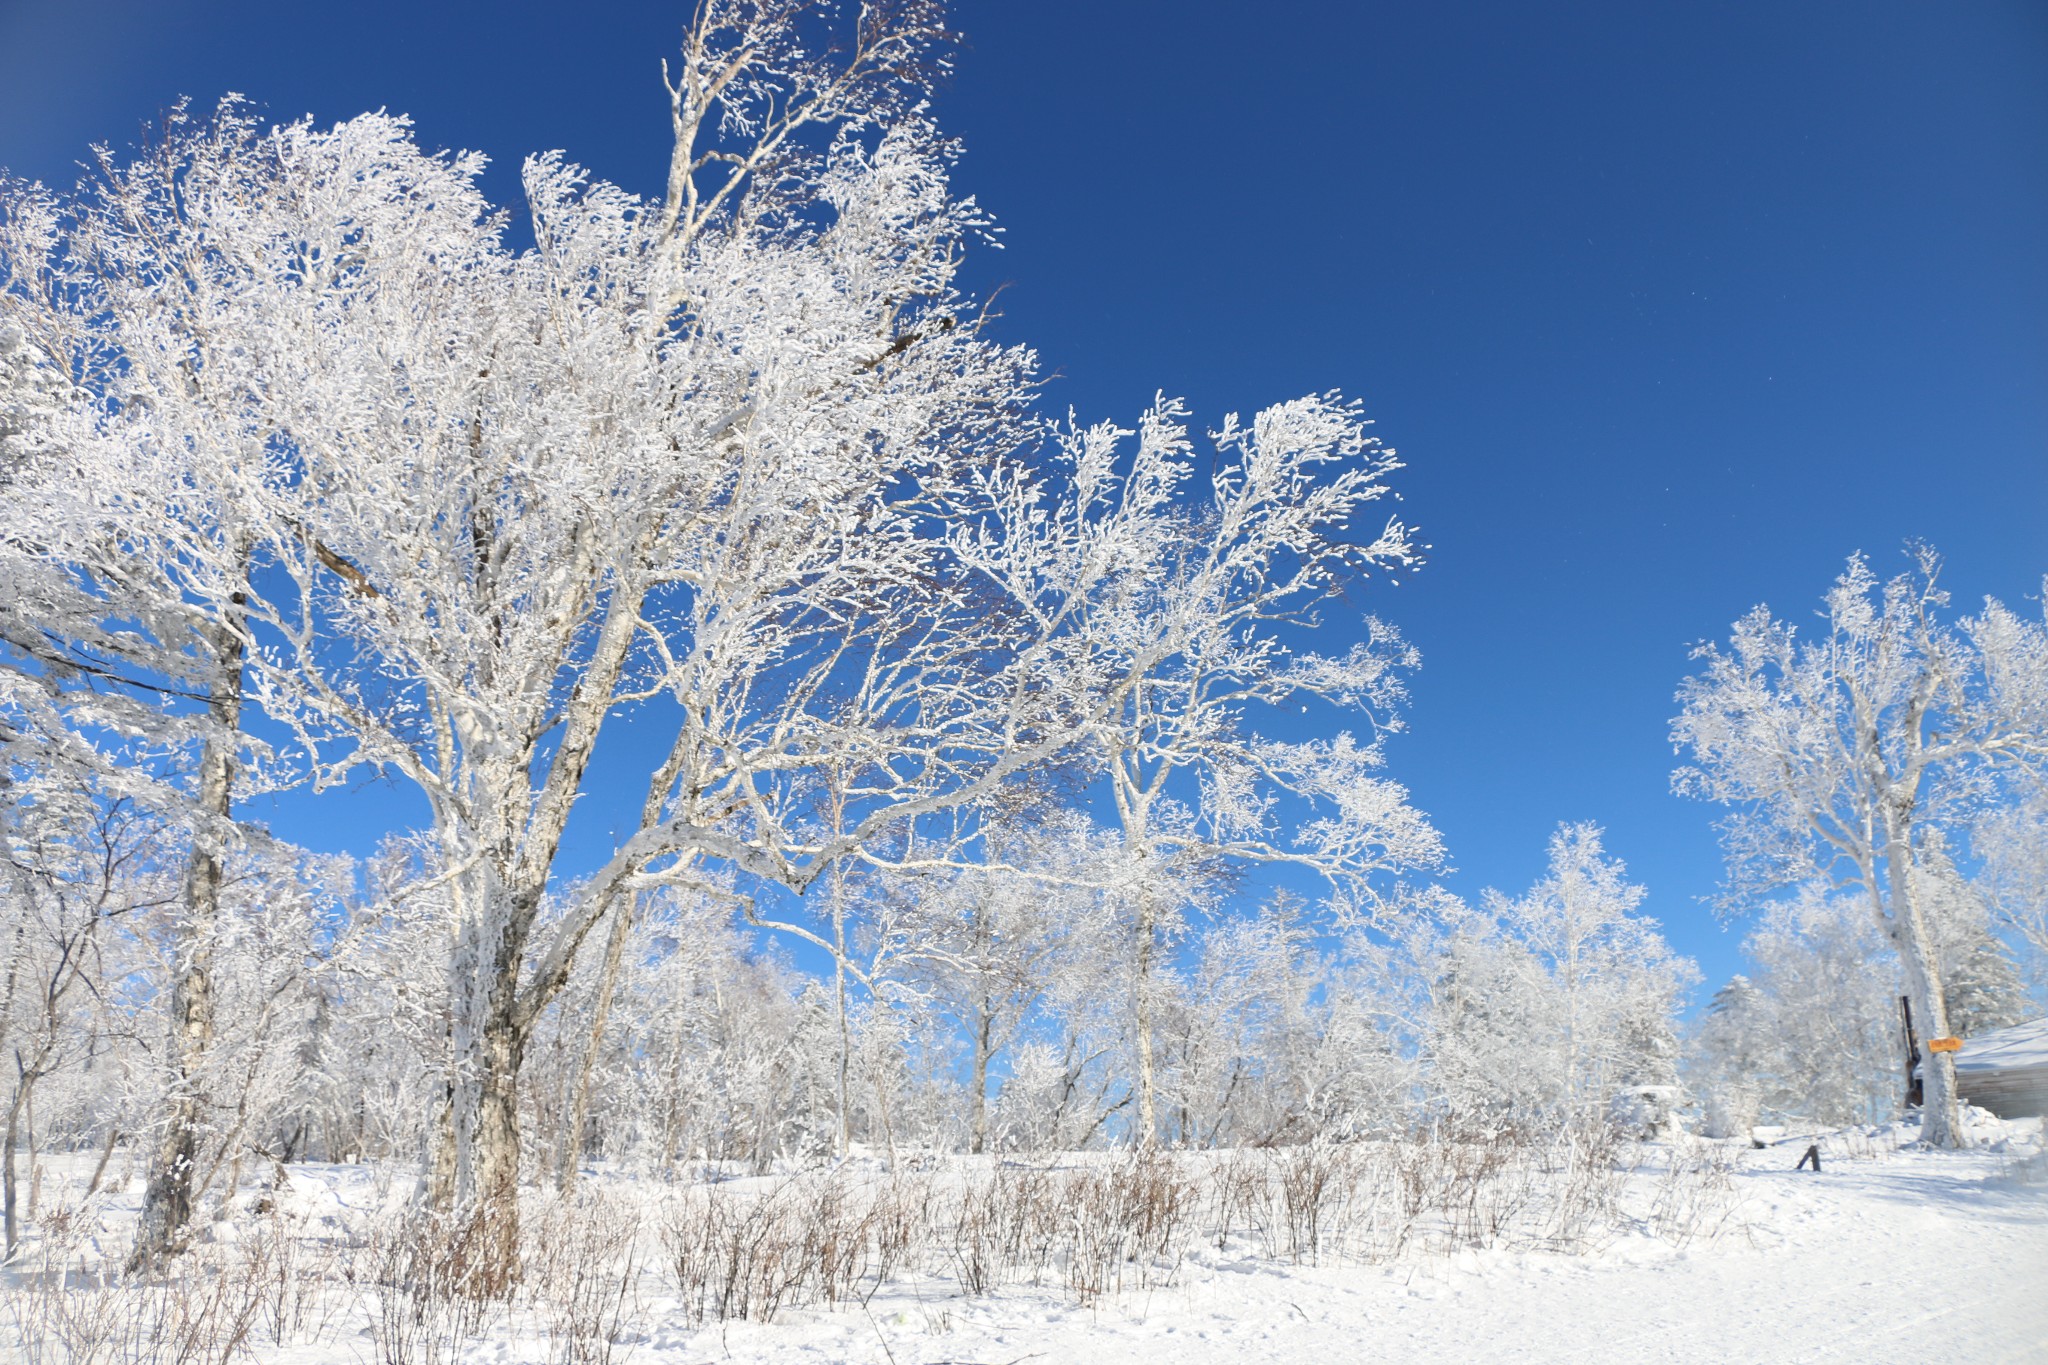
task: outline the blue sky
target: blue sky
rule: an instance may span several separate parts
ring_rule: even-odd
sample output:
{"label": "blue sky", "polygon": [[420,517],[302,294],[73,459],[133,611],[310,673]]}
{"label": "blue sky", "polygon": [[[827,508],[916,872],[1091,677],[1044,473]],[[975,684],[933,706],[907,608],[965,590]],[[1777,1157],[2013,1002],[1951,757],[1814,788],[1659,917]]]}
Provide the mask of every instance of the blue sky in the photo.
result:
{"label": "blue sky", "polygon": [[[1426,660],[1393,765],[1450,840],[1459,891],[1527,885],[1558,820],[1600,820],[1679,948],[1700,957],[1710,984],[1734,968],[1734,942],[1698,904],[1720,874],[1709,809],[1669,796],[1666,727],[1688,648],[1760,600],[1802,620],[1851,550],[1891,567],[1909,536],[1942,548],[1957,598],[2035,596],[2048,565],[2048,10],[2037,3],[1404,4],[965,0],[955,11],[968,42],[938,115],[968,147],[959,180],[1004,223],[1008,249],[971,262],[977,289],[1003,285],[1001,334],[1041,350],[1056,405],[1128,421],[1158,388],[1185,395],[1203,419],[1330,387],[1362,398],[1405,459],[1403,509],[1436,548],[1426,573],[1358,600],[1405,629]],[[0,0],[0,166],[64,184],[90,141],[126,142],[176,95],[249,94],[276,117],[342,118],[378,106],[414,115],[423,143],[488,151],[493,197],[509,200],[524,153],[560,147],[604,177],[651,194],[664,171],[666,124],[657,66],[686,16],[683,4],[255,4],[237,0]],[[371,792],[344,819],[283,833],[348,844],[383,805]]]}

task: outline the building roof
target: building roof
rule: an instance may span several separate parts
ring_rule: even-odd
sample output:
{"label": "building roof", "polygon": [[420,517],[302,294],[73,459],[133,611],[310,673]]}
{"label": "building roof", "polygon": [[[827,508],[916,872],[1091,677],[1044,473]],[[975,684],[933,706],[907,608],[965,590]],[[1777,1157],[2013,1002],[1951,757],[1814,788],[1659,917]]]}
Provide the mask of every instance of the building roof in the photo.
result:
{"label": "building roof", "polygon": [[1956,1067],[1959,1072],[1986,1071],[2048,1067],[2048,1016],[1966,1039],[1962,1048],[1956,1055]]}

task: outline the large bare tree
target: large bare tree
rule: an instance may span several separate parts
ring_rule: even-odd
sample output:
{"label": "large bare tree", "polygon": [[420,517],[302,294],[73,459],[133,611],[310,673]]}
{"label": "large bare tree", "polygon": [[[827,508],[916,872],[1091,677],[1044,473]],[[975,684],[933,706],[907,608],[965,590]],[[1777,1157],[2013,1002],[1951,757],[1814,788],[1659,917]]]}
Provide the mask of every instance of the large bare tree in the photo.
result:
{"label": "large bare tree", "polygon": [[[292,733],[292,762],[322,786],[369,765],[410,780],[426,798],[454,921],[450,983],[454,1062],[439,1188],[459,1208],[492,1214],[509,1265],[517,1158],[515,1089],[524,1041],[592,926],[636,891],[718,859],[800,889],[878,829],[994,782],[1055,744],[1017,703],[1030,689],[988,685],[1003,623],[954,585],[937,535],[966,471],[1017,443],[1032,383],[1028,353],[990,344],[950,281],[983,216],[946,189],[951,148],[917,112],[943,34],[931,5],[776,4],[700,4],[670,80],[676,144],[665,199],[644,203],[550,156],[526,163],[535,248],[516,252],[474,185],[482,158],[424,155],[401,119],[263,129],[234,105],[205,122],[177,114],[162,141],[71,199],[18,186],[8,204],[6,315],[58,395],[37,444],[41,483],[96,489],[95,524],[190,608],[160,632],[211,665],[182,697],[198,724],[198,804],[224,816],[232,798],[245,699]],[[607,722],[631,710],[669,729],[647,764],[644,817],[544,943],[532,939],[571,813]],[[849,818],[822,844],[805,817],[828,769],[842,787]],[[216,889],[220,836],[201,827],[189,881],[195,918]],[[134,604],[109,591],[85,623],[106,633]],[[181,1015],[203,1016],[203,973]]]}
{"label": "large bare tree", "polygon": [[[1929,1039],[1948,1037],[1951,1025],[1934,923],[1916,888],[1920,865],[1936,837],[1962,832],[2006,784],[2048,766],[2048,627],[1989,598],[1976,616],[1952,616],[1934,553],[1922,548],[1911,572],[1880,582],[1862,556],[1853,557],[1826,597],[1825,627],[1808,640],[1760,606],[1738,621],[1726,647],[1703,643],[1694,654],[1705,666],[1682,685],[1671,738],[1693,761],[1674,776],[1678,791],[1732,806],[1721,826],[1730,869],[1725,903],[1738,907],[1775,888],[1816,880],[1853,893],[1899,954],[1917,1020]],[[1941,1051],[1924,1058],[1924,1137],[1942,1148],[1962,1144],[1952,1053]]]}

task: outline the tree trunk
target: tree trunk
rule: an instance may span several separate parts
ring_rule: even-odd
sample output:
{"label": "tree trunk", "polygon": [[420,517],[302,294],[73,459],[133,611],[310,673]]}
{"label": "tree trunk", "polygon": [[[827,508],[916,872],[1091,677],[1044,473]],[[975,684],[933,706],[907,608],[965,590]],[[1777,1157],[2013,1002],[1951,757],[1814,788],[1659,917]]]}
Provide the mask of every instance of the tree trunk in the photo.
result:
{"label": "tree trunk", "polygon": [[493,1297],[506,1292],[517,1279],[519,1226],[517,1198],[520,1151],[517,1087],[527,1033],[519,1013],[518,978],[529,898],[537,905],[538,892],[509,893],[498,876],[488,874],[469,890],[473,900],[462,930],[451,980],[454,1078],[448,1158],[437,1172],[436,1202],[446,1211],[464,1248],[470,1293]]}
{"label": "tree trunk", "polygon": [[131,1268],[146,1269],[180,1247],[190,1221],[204,1105],[200,1077],[214,1034],[213,952],[227,852],[224,830],[231,815],[234,761],[242,710],[241,677],[244,649],[240,635],[228,625],[216,625],[204,631],[218,666],[214,693],[207,710],[216,730],[201,750],[197,804],[200,812],[183,889],[183,914],[176,930],[167,1060],[172,1071],[161,1137],[150,1164]]}
{"label": "tree trunk", "polygon": [[981,1155],[986,1151],[988,1125],[988,1109],[986,1092],[994,1021],[993,1011],[986,996],[980,1002],[978,1027],[975,1039],[971,1087],[970,1154]]}
{"label": "tree trunk", "polygon": [[[675,1009],[675,1026],[671,1042],[671,1059],[669,1067],[669,1107],[664,1122],[661,1168],[666,1172],[673,1172],[682,1150],[682,1139],[689,1117],[686,1109],[683,1073],[689,1016],[688,1010]],[[721,985],[715,978],[712,983],[714,1005],[721,1020],[723,1015],[723,997]],[[707,1145],[705,1156],[709,1159],[713,1154]]]}
{"label": "tree trunk", "polygon": [[1148,1148],[1156,1144],[1155,1070],[1153,1042],[1151,975],[1154,950],[1154,912],[1150,889],[1141,887],[1138,906],[1133,996],[1137,1075],[1138,1106],[1136,1144]]}
{"label": "tree trunk", "polygon": [[570,1189],[576,1176],[588,1114],[590,1083],[600,1053],[633,916],[631,899],[622,899],[614,910],[615,919],[610,932],[587,1045],[579,1067],[558,1156],[557,1189],[564,1192]]}
{"label": "tree trunk", "polygon": [[24,1076],[19,1082],[9,1106],[4,1134],[4,1154],[0,1154],[0,1206],[4,1206],[4,1254],[0,1260],[11,1259],[18,1243],[19,1231],[17,1212],[17,1150],[19,1117],[26,1099],[30,1082]]}
{"label": "tree trunk", "polygon": [[[831,898],[834,935],[835,999],[838,1032],[837,1081],[837,1156],[843,1160],[849,1156],[851,1136],[850,1093],[850,1012],[846,977],[847,949],[845,926],[844,875],[843,867],[835,866],[832,872]],[[843,813],[835,801],[834,818],[835,828],[839,824]]]}
{"label": "tree trunk", "polygon": [[836,1155],[843,1160],[850,1154],[850,1025],[842,942],[835,957],[835,993],[838,1035],[837,1062],[837,1120]]}
{"label": "tree trunk", "polygon": [[[4,1141],[4,1173],[0,1173],[0,1182],[4,1182],[4,1189],[0,1189],[0,1201],[4,1203],[4,1258],[11,1258],[17,1241],[15,1145],[17,1117],[28,1085],[27,1070],[17,1052],[15,1060],[17,1071],[16,1091],[10,1103]],[[4,1046],[10,1032],[21,964],[26,955],[26,934],[25,921],[16,926],[14,950],[10,958],[4,989],[0,989],[0,1046]]]}
{"label": "tree trunk", "polygon": [[519,1215],[517,1198],[520,1146],[517,1101],[517,1085],[523,1045],[515,1030],[495,1022],[485,1035],[473,1151],[474,1192],[469,1206],[467,1235],[474,1239],[476,1276],[473,1290],[493,1298],[505,1292],[516,1279],[519,1262]]}
{"label": "tree trunk", "polygon": [[118,1126],[109,1123],[108,1135],[84,1192],[84,1198],[89,1199],[99,1188],[120,1137],[120,1130]]}
{"label": "tree trunk", "polygon": [[[223,871],[219,849],[210,847],[195,852],[187,885],[184,922],[179,927],[171,1006],[171,1029],[167,1052],[172,1071],[160,1142],[150,1164],[133,1265],[146,1267],[179,1248],[192,1214],[192,1191],[199,1154],[199,1136],[204,1107],[199,1078],[214,1035],[214,1002],[212,976],[212,942],[218,918],[218,900]],[[209,744],[208,767],[216,765]]]}
{"label": "tree trunk", "polygon": [[871,1087],[876,1097],[878,1118],[883,1130],[888,1160],[888,1168],[892,1173],[898,1168],[897,1146],[894,1138],[891,1108],[880,1071],[876,1069],[870,1072]]}
{"label": "tree trunk", "polygon": [[[1912,889],[1909,844],[1905,836],[1896,835],[1888,840],[1887,863],[1893,934],[1916,1011],[1928,1032],[1929,1041],[1950,1036],[1945,992],[1934,937]],[[1923,1081],[1922,1139],[1937,1148],[1954,1148],[1964,1145],[1952,1052],[1937,1052],[1927,1047],[1921,1069]]]}

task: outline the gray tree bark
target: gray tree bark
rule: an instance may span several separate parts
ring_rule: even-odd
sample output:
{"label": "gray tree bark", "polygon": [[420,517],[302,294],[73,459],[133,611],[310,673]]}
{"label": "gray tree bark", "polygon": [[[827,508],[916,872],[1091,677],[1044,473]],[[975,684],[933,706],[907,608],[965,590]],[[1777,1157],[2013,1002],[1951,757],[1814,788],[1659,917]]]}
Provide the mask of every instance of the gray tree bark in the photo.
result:
{"label": "gray tree bark", "polygon": [[565,1122],[558,1156],[557,1189],[564,1192],[571,1188],[576,1177],[588,1113],[591,1079],[600,1053],[633,916],[631,902],[623,899],[615,908],[586,1047],[580,1062],[569,1111]]}
{"label": "gray tree bark", "polygon": [[1155,948],[1155,913],[1152,893],[1149,887],[1140,888],[1135,930],[1136,934],[1133,997],[1138,1099],[1136,1143],[1144,1148],[1156,1145],[1157,1133],[1151,978]]}
{"label": "gray tree bark", "polygon": [[183,887],[182,912],[176,929],[167,1057],[171,1073],[160,1138],[150,1161],[131,1268],[146,1269],[181,1248],[192,1217],[193,1191],[204,1119],[201,1075],[215,1034],[214,947],[227,852],[225,830],[232,813],[234,761],[242,715],[243,641],[236,621],[211,624],[201,632],[217,665],[208,713],[215,730],[203,746],[198,775],[198,819]]}

